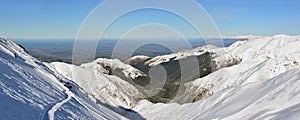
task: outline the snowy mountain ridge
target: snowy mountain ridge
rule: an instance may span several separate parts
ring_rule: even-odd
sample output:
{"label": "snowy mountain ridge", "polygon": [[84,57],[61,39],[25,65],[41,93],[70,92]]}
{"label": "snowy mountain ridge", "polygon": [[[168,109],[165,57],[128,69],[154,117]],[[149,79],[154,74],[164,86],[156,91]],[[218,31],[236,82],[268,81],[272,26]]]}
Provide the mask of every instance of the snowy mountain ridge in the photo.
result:
{"label": "snowy mountain ridge", "polygon": [[[116,107],[121,106],[125,107],[126,108],[131,108],[137,104],[138,100],[143,98],[143,95],[139,92],[137,88],[130,83],[118,77],[108,74],[107,73],[106,69],[104,68],[99,64],[98,64],[100,60],[106,60],[103,62],[107,62],[111,61],[105,61],[108,59],[98,59],[93,62],[77,66],[64,63],[55,62],[50,64],[47,64],[48,67],[55,71],[56,71],[66,78],[68,78],[76,83],[90,95],[89,97],[95,102],[99,101],[100,102],[107,105]],[[125,64],[121,66],[118,67],[127,66],[126,64]]]}
{"label": "snowy mountain ridge", "polygon": [[[276,35],[277,36],[265,37],[261,37],[249,38],[249,40],[241,42],[237,42],[227,48],[219,48],[210,50],[214,53],[214,59],[219,66],[222,66],[235,59],[240,60],[238,64],[220,69],[202,78],[200,78],[185,84],[186,88],[186,95],[190,94],[196,96],[202,88],[207,88],[208,85],[212,86],[209,90],[212,94],[211,96],[194,103],[189,103],[181,105],[175,104],[153,104],[146,101],[140,102],[134,109],[148,119],[290,119],[294,120],[299,119],[300,79],[299,75],[300,71],[299,61],[300,63],[300,37],[296,36]],[[171,114],[176,114],[176,116],[169,115]]]}
{"label": "snowy mountain ridge", "polygon": [[[77,66],[59,62],[49,63],[42,63],[34,58],[27,54],[23,48],[6,39],[0,38],[0,70],[2,74],[0,76],[0,108],[5,110],[0,112],[0,119],[10,118],[13,119],[51,119],[55,118],[60,119],[70,118],[77,119],[127,119],[153,119],[157,120],[172,119],[287,119],[296,120],[300,118],[300,75],[300,36],[276,35],[267,37],[245,36],[237,36],[240,37],[248,37],[247,41],[239,41],[226,48],[219,48],[212,46],[205,46],[168,55],[159,56],[152,58],[145,56],[136,56],[127,61],[126,64],[116,59],[112,60],[100,58],[93,62],[84,64]],[[134,67],[139,63],[143,63],[142,67],[155,67],[159,65],[164,65],[171,70],[174,61],[183,60],[187,60],[191,56],[196,56],[201,61],[207,59],[211,59],[202,63],[211,63],[212,66],[198,66],[204,68],[213,67],[210,72],[190,81],[183,82],[183,89],[182,93],[165,103],[151,103],[144,92],[136,82],[143,82],[148,76],[144,71]],[[171,81],[170,85],[174,85]]]}
{"label": "snowy mountain ridge", "polygon": [[178,60],[186,58],[190,56],[198,56],[206,52],[209,52],[209,50],[217,48],[216,46],[208,45],[200,47],[190,50],[187,50],[181,51],[177,53],[166,55],[158,56],[151,59],[145,62],[145,65],[153,66],[160,65],[158,64],[169,62],[171,59]]}
{"label": "snowy mountain ridge", "polygon": [[[226,48],[219,48],[211,46],[206,46],[169,55],[165,55],[152,58],[145,56],[136,56],[127,61],[128,64],[134,64],[142,61],[151,67],[161,64],[183,59],[192,56],[200,56],[205,53],[209,52],[216,66],[215,71],[203,77],[184,84],[185,88],[184,93],[180,96],[175,97],[172,101],[180,102],[181,101],[189,101],[194,102],[180,105],[176,103],[152,103],[146,100],[138,99],[136,100],[142,100],[131,107],[147,119],[286,119],[295,119],[299,118],[299,102],[300,96],[299,81],[300,77],[297,76],[300,72],[299,64],[300,60],[300,50],[298,46],[300,45],[300,36],[275,35],[268,37],[249,37],[247,41],[239,41]],[[126,90],[134,89],[135,85],[121,91],[126,93]],[[198,101],[190,101],[192,100],[200,100]]]}
{"label": "snowy mountain ridge", "polygon": [[[119,60],[117,59],[110,60],[112,59],[110,59],[98,58],[95,62],[100,65],[104,68],[109,67],[109,69],[114,69],[112,70],[121,69],[121,71],[126,77],[134,79],[138,77],[142,77],[147,76],[139,70],[129,65],[125,64]],[[106,71],[107,74],[107,70],[108,69],[102,69],[103,71],[102,72]],[[80,66],[84,66],[86,65],[82,65]]]}
{"label": "snowy mountain ridge", "polygon": [[0,110],[1,108],[0,119],[10,119],[14,120],[25,119],[64,119],[68,118],[77,119],[127,119],[122,116],[103,106],[98,105],[79,94],[83,94],[80,90],[76,89],[76,84],[62,77],[48,69],[44,64],[27,54],[24,49],[20,46],[7,39],[0,38],[0,78]]}

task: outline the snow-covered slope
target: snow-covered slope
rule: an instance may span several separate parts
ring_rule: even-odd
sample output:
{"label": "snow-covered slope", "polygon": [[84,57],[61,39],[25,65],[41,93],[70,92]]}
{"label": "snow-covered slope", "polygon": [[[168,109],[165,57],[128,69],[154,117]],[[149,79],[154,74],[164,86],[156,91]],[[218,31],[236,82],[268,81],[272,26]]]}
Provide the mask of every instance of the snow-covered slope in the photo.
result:
{"label": "snow-covered slope", "polygon": [[[300,75],[299,77],[300,71],[300,36],[295,36],[277,35],[270,37],[253,37],[246,41],[238,42],[227,48],[223,48],[211,49],[210,51],[214,53],[213,59],[215,60],[219,69],[216,71],[202,78],[200,78],[185,84],[186,88],[185,94],[174,99],[179,99],[179,100],[193,96],[195,98],[205,90],[211,96],[194,103],[189,103],[181,105],[175,103],[169,104],[161,104],[163,103],[153,104],[144,100],[139,103],[134,109],[147,119],[293,119],[295,120],[300,119]],[[238,60],[237,65],[230,66],[225,68],[222,68],[234,60]]]}
{"label": "snow-covered slope", "polygon": [[198,102],[194,103],[190,103],[182,105],[174,104],[152,104],[147,101],[143,101],[134,109],[141,113],[147,119],[215,119],[282,119],[295,120],[299,119],[300,111],[300,106],[299,102],[300,96],[299,91],[300,79],[299,75],[300,73],[300,69],[296,69],[287,72],[274,78],[263,81],[256,82],[251,84],[241,85],[225,89],[215,92],[213,96]]}
{"label": "snow-covered slope", "polygon": [[192,56],[198,56],[203,54],[207,52],[210,52],[211,48],[212,49],[218,48],[216,46],[208,45],[200,47],[190,50],[181,51],[177,53],[166,55],[158,56],[146,61],[145,64],[146,65],[152,66],[156,66],[160,64],[170,62],[171,59],[176,60],[184,59],[189,57]]}
{"label": "snow-covered slope", "polygon": [[60,76],[56,73],[47,68],[44,64],[27,54],[24,49],[11,41],[0,37],[0,109],[0,119],[2,120],[6,119],[15,120],[25,119],[29,120],[40,119],[83,119],[87,118],[92,119],[127,119],[120,115],[101,105],[98,105],[83,96],[81,91],[77,89],[76,84]]}
{"label": "snow-covered slope", "polygon": [[[139,77],[142,77],[147,76],[144,73],[137,69],[129,65],[125,64],[119,60],[117,59],[110,59],[100,58],[98,59],[91,64],[93,65],[88,64],[84,64],[80,66],[87,67],[94,66],[95,64],[95,63],[101,66],[101,67],[105,69],[102,69],[100,70],[101,72],[111,74],[121,74],[125,75],[126,78],[135,79]],[[121,72],[119,73],[113,73],[115,72]],[[108,70],[110,71],[107,71]]]}
{"label": "snow-covered slope", "polygon": [[136,63],[146,61],[147,59],[151,59],[149,58],[151,57],[143,55],[140,55],[132,57],[126,61],[125,62],[126,64],[133,65]]}
{"label": "snow-covered slope", "polygon": [[[87,92],[85,95],[92,99],[94,103],[102,103],[110,105],[114,110],[125,114],[119,107],[129,108],[133,108],[133,112],[126,113],[128,117],[139,115],[147,119],[163,120],[166,119],[263,119],[300,119],[300,86],[300,36],[275,35],[270,37],[250,36],[247,41],[239,41],[226,48],[219,48],[212,46],[206,46],[169,55],[159,56],[151,59],[146,56],[137,56],[127,61],[128,64],[135,65],[147,66],[146,70],[161,65],[168,69],[167,73],[171,78],[180,73],[174,65],[177,60],[189,60],[188,58],[192,56],[198,57],[200,61],[205,60],[207,64],[214,63],[213,66],[198,66],[202,68],[215,67],[206,74],[199,78],[182,82],[184,89],[181,94],[170,99],[168,104],[164,103],[152,103],[145,100],[145,96],[137,86],[130,80],[140,78],[147,77],[147,75],[131,66],[125,64],[118,60],[98,59],[93,62],[77,66],[61,63],[52,63],[46,65],[50,68],[66,78],[70,79],[79,85],[80,88]],[[68,103],[65,103],[58,111],[69,111],[62,108],[70,108]],[[7,52],[2,52],[13,58],[14,54]],[[177,91],[170,89],[169,92],[176,94]],[[171,80],[170,85],[177,85],[176,80],[173,84]],[[186,77],[193,76],[193,71]],[[238,36],[243,38],[248,36]],[[71,113],[76,115],[76,112]]]}
{"label": "snow-covered slope", "polygon": [[83,89],[87,92],[90,98],[94,99],[95,103],[97,101],[107,105],[115,107],[122,106],[126,108],[131,108],[135,106],[140,99],[145,98],[134,85],[124,80],[119,77],[112,75],[112,71],[119,68],[122,74],[127,77],[132,78],[145,75],[141,73],[141,72],[126,64],[125,64],[118,60],[114,60],[104,59],[101,58],[94,61],[94,62],[83,64],[81,66],[77,66],[64,63],[56,62],[46,65],[53,70],[58,72],[63,76],[75,82]]}

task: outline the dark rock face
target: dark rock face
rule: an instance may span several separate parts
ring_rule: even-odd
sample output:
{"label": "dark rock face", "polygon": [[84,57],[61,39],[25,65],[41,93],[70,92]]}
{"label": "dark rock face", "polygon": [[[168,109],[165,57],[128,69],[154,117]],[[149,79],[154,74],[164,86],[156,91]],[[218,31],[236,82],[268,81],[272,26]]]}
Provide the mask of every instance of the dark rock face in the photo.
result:
{"label": "dark rock face", "polygon": [[[232,66],[240,63],[241,59],[237,58],[229,58],[223,63],[216,63],[214,60],[214,53],[210,52],[205,52],[199,55],[189,56],[185,58],[180,59],[172,58],[167,62],[163,62],[158,65],[154,66],[149,66],[149,61],[155,62],[152,58],[140,59],[134,59],[134,61],[130,62],[131,66],[139,70],[139,73],[143,73],[144,75],[131,78],[125,75],[122,68],[111,68],[111,66],[101,63],[97,63],[107,70],[106,71],[105,74],[114,75],[130,83],[136,87],[139,91],[141,93],[147,97],[138,99],[146,99],[154,103],[158,103],[160,102],[165,103],[174,102],[182,104],[184,103],[195,102],[212,95],[211,87],[197,87],[193,86],[194,93],[188,93],[190,87],[186,88],[185,84],[199,78],[206,76],[220,68],[218,66],[222,68]],[[134,72],[130,74],[135,74]]]}
{"label": "dark rock face", "polygon": [[24,51],[24,52],[28,54],[28,51],[24,48],[26,47],[21,46],[23,45],[17,44],[20,48],[21,47]]}
{"label": "dark rock face", "polygon": [[[162,102],[165,103],[169,102],[175,97],[184,93],[185,89],[184,84],[186,83],[205,76],[209,74],[215,70],[215,63],[212,59],[212,55],[213,53],[206,52],[198,56],[192,56],[179,60],[172,59],[168,62],[160,63],[162,64],[159,65],[163,67],[165,71],[167,76],[166,80],[160,79],[162,80],[154,80],[157,81],[163,81],[155,84],[159,84],[163,85],[162,89],[156,94],[153,96],[146,98],[150,101],[154,103]],[[142,62],[138,62],[132,65],[134,67],[142,71],[149,76],[149,72],[150,68],[154,69],[159,66],[152,66],[145,65],[146,60]],[[164,72],[159,71],[156,71],[155,74],[161,74]],[[146,77],[147,81],[151,81],[151,79]],[[199,100],[199,98],[195,98],[194,102],[198,100]],[[196,61],[194,62],[189,62],[191,61]],[[156,88],[151,88],[154,89]]]}
{"label": "dark rock face", "polygon": [[[142,60],[134,61],[131,65],[146,75],[144,76],[139,76],[135,78],[129,78],[121,71],[125,70],[121,68],[112,68],[109,66],[101,63],[97,63],[107,70],[107,74],[116,76],[132,84],[137,88],[138,88],[140,92],[146,96],[146,99],[154,103],[164,102],[163,103],[173,102],[175,97],[182,96],[186,93],[186,89],[184,85],[186,83],[205,76],[211,73],[216,70],[216,65],[212,57],[212,53],[206,52],[202,54],[197,56],[191,56],[178,60],[171,58],[170,61],[161,63],[161,64],[154,66],[149,66],[148,64],[144,64],[148,61],[152,59],[150,58]],[[211,92],[208,90],[204,90],[199,92],[199,94],[191,98],[187,98],[190,100],[185,100],[183,101],[195,102],[199,100],[208,93]]]}
{"label": "dark rock face", "polygon": [[103,67],[106,71],[105,74],[112,75],[113,75],[113,72],[111,67],[102,63],[98,62],[99,65]]}

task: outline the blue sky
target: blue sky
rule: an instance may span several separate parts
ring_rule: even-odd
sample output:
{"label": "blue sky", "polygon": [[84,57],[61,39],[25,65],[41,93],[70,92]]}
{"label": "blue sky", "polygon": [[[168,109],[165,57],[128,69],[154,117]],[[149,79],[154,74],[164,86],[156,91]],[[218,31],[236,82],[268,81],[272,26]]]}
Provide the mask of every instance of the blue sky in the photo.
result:
{"label": "blue sky", "polygon": [[[92,9],[102,2],[100,0],[0,0],[0,35],[5,37],[12,38],[74,38],[81,24]],[[300,1],[294,0],[253,0],[249,1],[241,0],[197,0],[197,2],[203,6],[213,19],[223,36],[248,35],[270,35],[279,34],[300,35],[300,9],[299,11]],[[196,36],[195,33],[190,26],[174,16],[164,12],[153,10],[142,10],[131,14],[129,14],[118,21],[114,24],[113,29],[107,31],[107,37],[114,37],[114,34],[117,34],[126,28],[131,27],[138,23],[157,22],[163,24],[169,25],[184,32],[190,33],[190,37]],[[127,24],[123,24],[125,20]],[[135,33],[139,35],[143,33]],[[109,13],[114,11],[107,11]],[[196,12],[191,14],[198,14]]]}

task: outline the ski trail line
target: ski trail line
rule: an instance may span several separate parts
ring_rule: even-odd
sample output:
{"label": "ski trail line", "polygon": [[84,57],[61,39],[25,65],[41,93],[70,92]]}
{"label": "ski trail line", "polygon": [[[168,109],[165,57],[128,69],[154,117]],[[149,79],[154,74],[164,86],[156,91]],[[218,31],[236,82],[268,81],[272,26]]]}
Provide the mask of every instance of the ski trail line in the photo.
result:
{"label": "ski trail line", "polygon": [[68,96],[68,97],[60,102],[56,103],[48,112],[49,120],[54,120],[54,114],[60,107],[71,99],[73,95],[71,92],[72,91],[66,91],[66,92]]}

